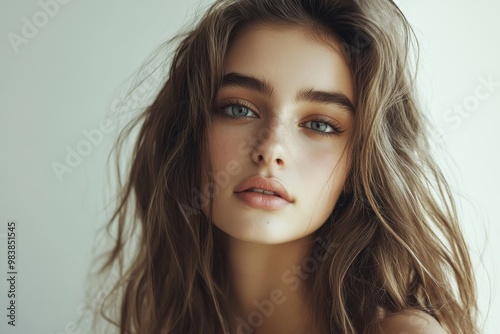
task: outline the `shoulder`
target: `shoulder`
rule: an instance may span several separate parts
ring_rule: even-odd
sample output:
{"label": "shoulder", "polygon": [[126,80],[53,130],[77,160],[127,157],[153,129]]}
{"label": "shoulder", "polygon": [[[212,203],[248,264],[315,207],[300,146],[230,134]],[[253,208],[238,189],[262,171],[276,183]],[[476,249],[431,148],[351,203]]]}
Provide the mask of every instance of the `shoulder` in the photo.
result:
{"label": "shoulder", "polygon": [[382,329],[382,333],[373,333],[376,334],[403,334],[401,333],[410,334],[449,334],[439,323],[435,318],[428,314],[419,310],[409,309],[400,313],[387,315],[381,320],[380,324]]}

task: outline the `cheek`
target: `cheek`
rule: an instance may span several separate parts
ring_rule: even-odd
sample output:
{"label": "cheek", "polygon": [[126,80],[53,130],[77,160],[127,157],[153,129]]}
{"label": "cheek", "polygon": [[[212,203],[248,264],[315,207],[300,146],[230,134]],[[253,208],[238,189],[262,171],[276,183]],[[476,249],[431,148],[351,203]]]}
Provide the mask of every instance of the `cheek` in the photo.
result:
{"label": "cheek", "polygon": [[210,152],[210,158],[214,172],[224,170],[228,163],[235,160],[240,161],[242,156],[240,147],[243,141],[240,134],[229,131],[220,126],[214,126],[209,133],[208,137]]}
{"label": "cheek", "polygon": [[316,178],[324,180],[325,174],[332,174],[330,173],[338,174],[340,171],[345,170],[345,160],[340,153],[332,153],[337,151],[333,149],[325,150],[315,150],[310,148],[306,150],[301,150],[300,159],[297,158],[298,168],[307,175],[316,176]]}
{"label": "cheek", "polygon": [[[307,187],[318,196],[319,196],[325,201],[330,202],[335,201],[342,190],[346,179],[348,169],[347,158],[340,153],[336,154],[332,154],[332,150],[328,151],[320,151],[314,152],[310,149],[307,154],[303,155],[303,159],[298,160],[299,175],[304,175],[303,181],[307,183]],[[324,196],[329,194],[331,196]]]}

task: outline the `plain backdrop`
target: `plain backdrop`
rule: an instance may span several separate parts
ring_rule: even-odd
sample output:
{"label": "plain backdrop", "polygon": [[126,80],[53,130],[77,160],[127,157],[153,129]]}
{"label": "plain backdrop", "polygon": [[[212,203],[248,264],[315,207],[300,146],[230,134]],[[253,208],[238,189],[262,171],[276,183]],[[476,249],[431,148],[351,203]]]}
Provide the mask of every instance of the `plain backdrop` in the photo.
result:
{"label": "plain backdrop", "polygon": [[[97,229],[105,222],[105,160],[116,132],[108,129],[104,121],[125,91],[130,77],[157,47],[194,19],[194,13],[205,8],[211,1],[178,0],[116,1],[76,0],[59,2],[58,8],[48,6],[49,0],[2,0],[0,7],[0,247],[0,333],[36,334],[87,333],[73,323],[82,312],[88,268],[92,260],[91,251]],[[500,333],[499,253],[500,156],[498,147],[500,143],[500,50],[498,35],[500,31],[500,2],[488,0],[468,1],[400,0],[398,4],[413,26],[420,42],[421,56],[419,83],[422,104],[435,123],[442,148],[439,159],[459,197],[462,224],[477,274],[482,333]],[[13,219],[17,224],[17,327],[7,326],[6,235],[7,223]],[[73,161],[72,169],[58,178],[53,166],[64,162],[69,151],[79,149],[87,155]],[[86,135],[101,128],[102,138],[85,147]],[[39,25],[30,30],[28,26],[35,22]]]}

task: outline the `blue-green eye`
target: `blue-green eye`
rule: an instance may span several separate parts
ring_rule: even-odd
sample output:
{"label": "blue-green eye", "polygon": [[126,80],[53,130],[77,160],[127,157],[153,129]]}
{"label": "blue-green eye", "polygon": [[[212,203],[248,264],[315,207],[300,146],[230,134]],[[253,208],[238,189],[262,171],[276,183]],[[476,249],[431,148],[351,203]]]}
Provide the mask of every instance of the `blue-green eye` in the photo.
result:
{"label": "blue-green eye", "polygon": [[221,105],[219,108],[220,112],[228,116],[237,118],[238,117],[254,117],[254,119],[257,115],[248,107],[238,103],[227,103],[229,104]]}
{"label": "blue-green eye", "polygon": [[345,131],[337,125],[332,123],[329,119],[320,117],[319,118],[303,123],[303,127],[310,129],[313,133],[318,135],[323,136],[337,135]]}
{"label": "blue-green eye", "polygon": [[328,124],[323,122],[314,121],[310,121],[305,123],[306,124],[310,123],[311,125],[311,129],[322,132],[333,132],[331,131],[327,131],[330,126],[330,128],[332,127]]}

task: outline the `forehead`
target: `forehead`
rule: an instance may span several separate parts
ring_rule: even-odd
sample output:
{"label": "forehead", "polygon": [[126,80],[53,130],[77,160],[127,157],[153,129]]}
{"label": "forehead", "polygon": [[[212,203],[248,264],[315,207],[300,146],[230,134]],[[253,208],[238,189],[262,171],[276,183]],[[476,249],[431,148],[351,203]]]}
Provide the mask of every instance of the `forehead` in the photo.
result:
{"label": "forehead", "polygon": [[306,86],[322,90],[331,90],[340,91],[353,101],[354,96],[351,70],[341,50],[340,44],[334,36],[329,37],[317,35],[312,29],[296,25],[276,23],[260,23],[243,27],[237,34],[231,44],[226,55],[224,70],[225,74],[233,72],[241,73],[264,79],[272,84],[278,93],[295,92]]}
{"label": "forehead", "polygon": [[287,22],[273,21],[264,21],[260,22],[255,22],[250,24],[246,24],[241,27],[236,34],[234,41],[247,35],[250,33],[263,34],[265,35],[271,32],[277,33],[294,33],[305,36],[310,39],[320,43],[326,44],[331,47],[336,51],[342,51],[338,49],[339,44],[339,40],[334,31],[328,31],[327,28],[312,24],[306,25],[295,24]]}

